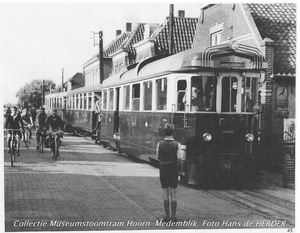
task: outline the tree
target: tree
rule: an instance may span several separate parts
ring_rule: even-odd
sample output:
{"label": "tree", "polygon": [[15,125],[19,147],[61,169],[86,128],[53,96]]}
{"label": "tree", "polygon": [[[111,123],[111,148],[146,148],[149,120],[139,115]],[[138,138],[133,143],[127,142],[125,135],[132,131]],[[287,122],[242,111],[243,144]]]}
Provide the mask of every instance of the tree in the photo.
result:
{"label": "tree", "polygon": [[[34,80],[29,84],[27,84],[17,92],[16,96],[18,97],[18,103],[17,103],[19,107],[29,107],[29,108],[33,107],[38,108],[43,105],[42,100],[43,102],[43,80]],[[45,95],[50,93],[52,89],[55,89],[56,85],[52,80],[45,80],[44,83],[44,93]]]}

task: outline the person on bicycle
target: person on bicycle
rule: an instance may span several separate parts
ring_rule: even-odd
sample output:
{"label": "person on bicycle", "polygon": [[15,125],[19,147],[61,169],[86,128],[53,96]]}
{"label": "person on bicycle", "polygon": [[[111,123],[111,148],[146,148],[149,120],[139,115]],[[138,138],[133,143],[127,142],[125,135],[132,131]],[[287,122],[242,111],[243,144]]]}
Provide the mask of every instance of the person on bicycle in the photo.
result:
{"label": "person on bicycle", "polygon": [[49,116],[46,121],[46,130],[49,131],[50,131],[49,134],[51,144],[51,148],[53,151],[53,141],[52,134],[53,132],[62,131],[63,127],[63,122],[61,117],[57,115],[57,110],[55,109],[52,110],[52,115]]}
{"label": "person on bicycle", "polygon": [[[33,126],[33,122],[32,118],[31,113],[30,113],[28,108],[25,108],[25,109],[21,116],[22,116],[22,118],[24,125],[28,130],[29,134],[29,139],[33,138],[32,137],[31,127]],[[25,131],[23,134],[23,142],[25,139]]]}
{"label": "person on bicycle", "polygon": [[45,112],[45,108],[43,107],[41,107],[39,112],[36,117],[36,121],[35,124],[37,128],[35,129],[37,130],[36,137],[37,145],[36,149],[39,150],[41,135],[44,130],[45,133],[46,128],[46,124],[47,114]]}
{"label": "person on bicycle", "polygon": [[[24,127],[23,122],[20,115],[19,116],[17,107],[13,107],[12,113],[11,114],[7,116],[5,124],[5,130],[8,129],[20,129],[23,131],[24,131]],[[18,132],[9,130],[8,132],[7,139],[8,152],[9,154],[10,150],[9,148],[11,135],[15,133],[18,141],[18,148],[17,155],[19,156],[20,141],[21,135],[22,135],[20,131]]]}

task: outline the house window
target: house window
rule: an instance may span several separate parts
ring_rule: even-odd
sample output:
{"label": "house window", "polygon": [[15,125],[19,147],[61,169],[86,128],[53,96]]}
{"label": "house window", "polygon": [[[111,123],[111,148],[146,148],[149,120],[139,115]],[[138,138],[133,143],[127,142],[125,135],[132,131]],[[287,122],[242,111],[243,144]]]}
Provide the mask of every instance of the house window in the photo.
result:
{"label": "house window", "polygon": [[218,23],[218,24],[210,28],[210,32],[211,46],[213,46],[221,44],[221,37],[224,27],[224,23]]}
{"label": "house window", "polygon": [[221,43],[221,37],[222,31],[218,31],[216,32],[211,34],[211,46],[220,45]]}

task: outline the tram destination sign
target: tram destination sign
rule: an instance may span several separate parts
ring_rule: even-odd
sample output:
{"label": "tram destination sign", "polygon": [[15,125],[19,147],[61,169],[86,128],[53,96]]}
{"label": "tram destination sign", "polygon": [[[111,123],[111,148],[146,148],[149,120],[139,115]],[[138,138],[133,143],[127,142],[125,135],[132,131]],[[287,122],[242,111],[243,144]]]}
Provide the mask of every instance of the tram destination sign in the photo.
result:
{"label": "tram destination sign", "polygon": [[243,62],[220,62],[219,66],[220,68],[233,69],[241,69],[245,68],[245,63]]}

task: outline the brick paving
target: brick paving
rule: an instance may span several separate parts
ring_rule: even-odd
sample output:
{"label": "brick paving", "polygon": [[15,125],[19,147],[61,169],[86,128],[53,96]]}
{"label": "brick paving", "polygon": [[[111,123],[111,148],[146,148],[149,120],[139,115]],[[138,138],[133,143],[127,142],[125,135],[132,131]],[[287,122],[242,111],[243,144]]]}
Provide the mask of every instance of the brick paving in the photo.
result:
{"label": "brick paving", "polygon": [[147,164],[134,162],[123,155],[105,149],[84,138],[76,137],[66,134],[63,139],[59,160],[54,162],[49,148],[45,148],[44,154],[35,149],[35,138],[27,151],[21,142],[21,156],[17,160],[14,167],[10,167],[10,158],[8,154],[4,153],[5,207],[5,231],[64,231],[117,230],[140,230],[222,228],[221,224],[217,226],[203,226],[206,222],[239,221],[244,222],[248,221],[265,220],[264,218],[204,192],[180,184],[178,188],[178,219],[184,226],[166,226],[156,225],[158,219],[163,217],[162,195],[158,175],[158,169]]}

